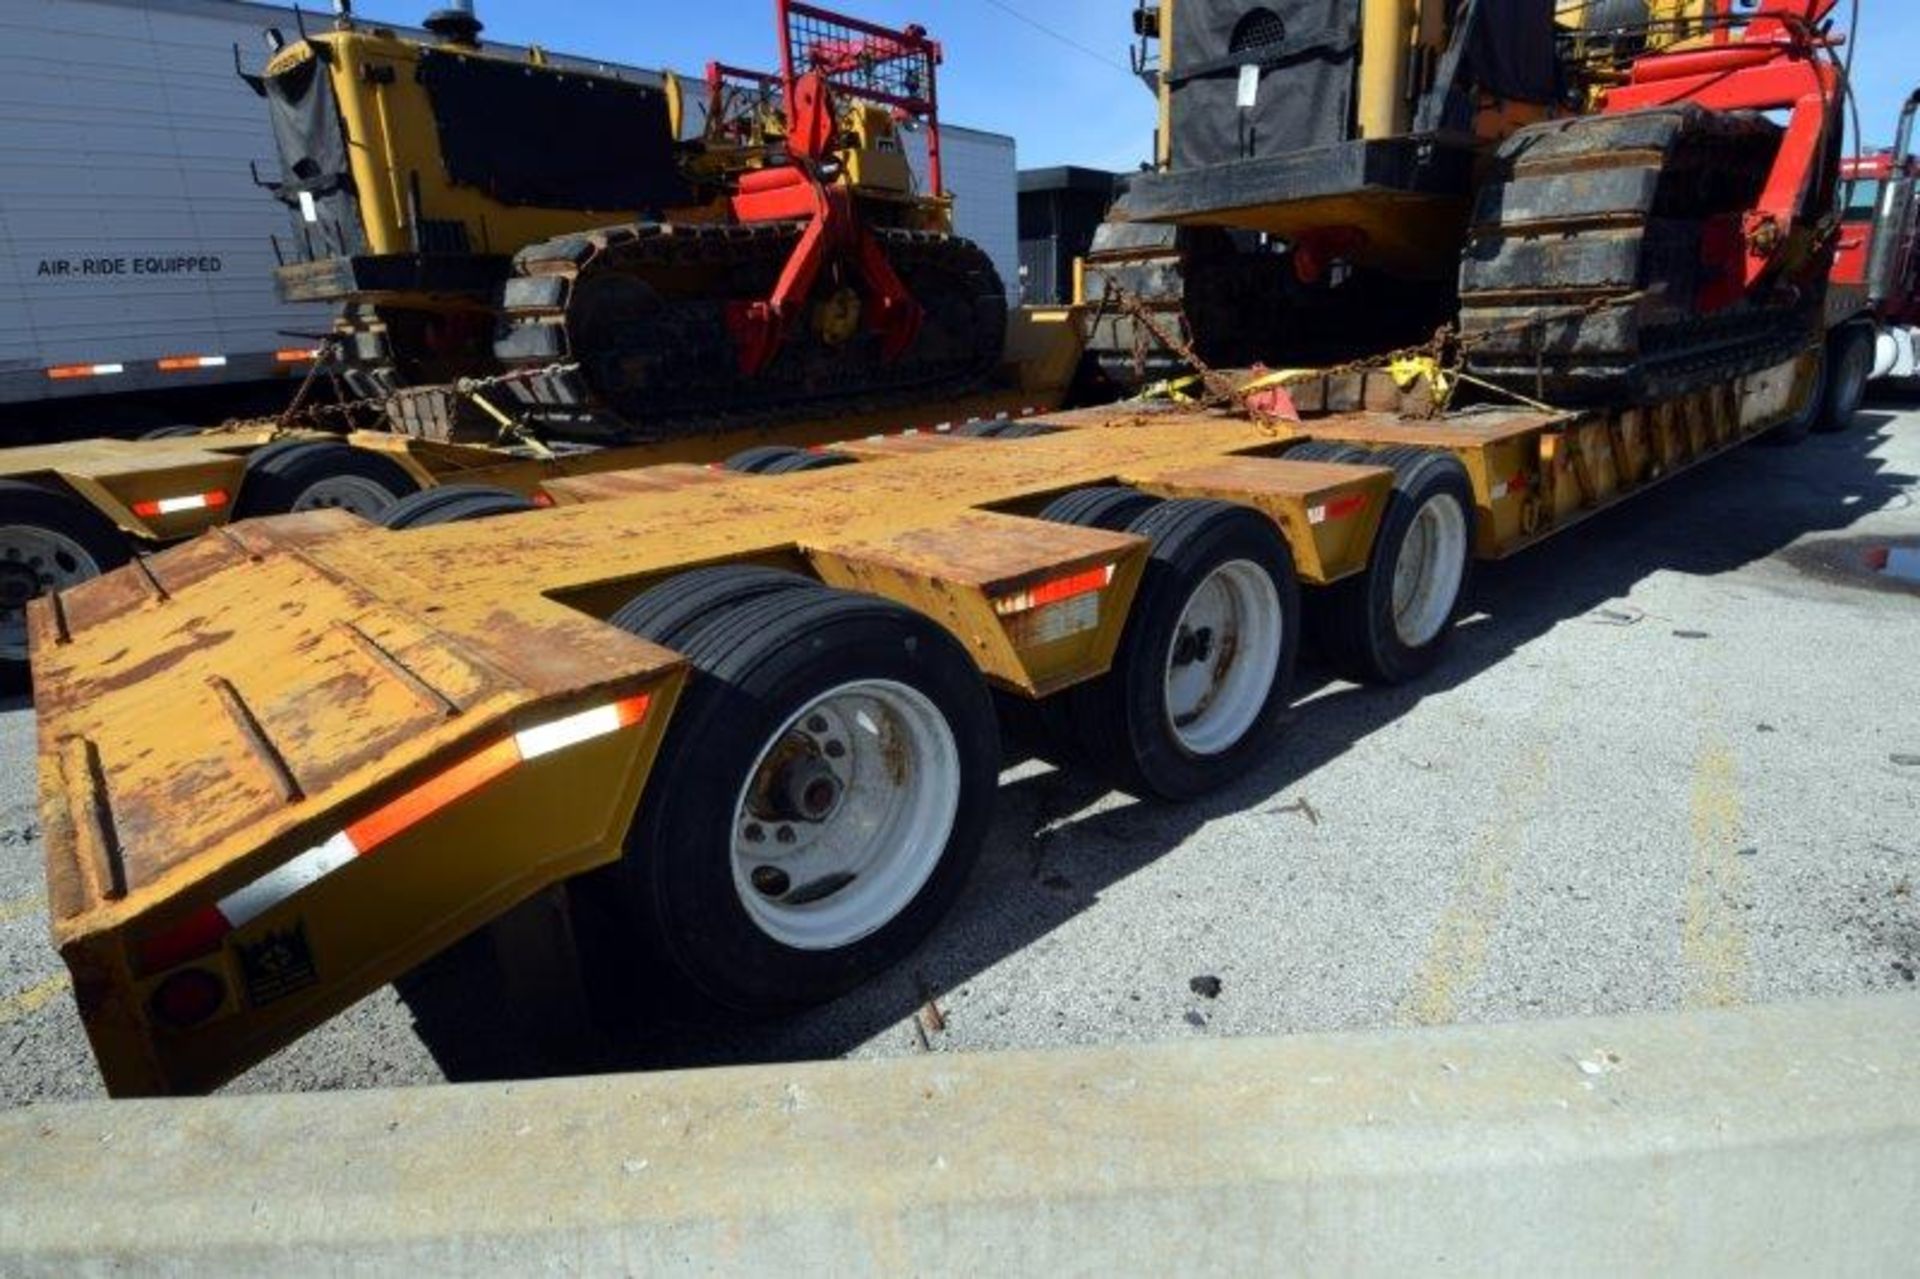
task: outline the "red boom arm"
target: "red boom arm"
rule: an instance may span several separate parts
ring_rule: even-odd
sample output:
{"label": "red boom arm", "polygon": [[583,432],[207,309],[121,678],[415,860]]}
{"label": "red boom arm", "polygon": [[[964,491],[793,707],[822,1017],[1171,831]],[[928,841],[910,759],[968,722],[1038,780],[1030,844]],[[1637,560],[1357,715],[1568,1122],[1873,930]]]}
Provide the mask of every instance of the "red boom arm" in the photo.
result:
{"label": "red boom arm", "polygon": [[1741,229],[1745,247],[1744,285],[1750,289],[1779,262],[1793,230],[1827,210],[1812,208],[1815,195],[1832,191],[1831,161],[1836,130],[1840,129],[1843,88],[1837,61],[1830,52],[1841,42],[1820,27],[1839,0],[1763,0],[1749,12],[1736,13],[1735,0],[1717,0],[1712,45],[1647,55],[1635,61],[1629,83],[1607,93],[1602,110],[1613,113],[1691,102],[1713,110],[1788,110],[1789,122],[1768,181],[1757,205],[1743,215]]}

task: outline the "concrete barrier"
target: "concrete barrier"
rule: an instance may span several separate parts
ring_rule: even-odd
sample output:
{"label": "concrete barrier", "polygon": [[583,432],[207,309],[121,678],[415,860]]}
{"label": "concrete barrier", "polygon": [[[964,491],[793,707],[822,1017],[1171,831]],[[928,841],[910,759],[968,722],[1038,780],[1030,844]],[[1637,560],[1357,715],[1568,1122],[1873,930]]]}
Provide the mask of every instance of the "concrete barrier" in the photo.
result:
{"label": "concrete barrier", "polygon": [[1304,1273],[1819,1275],[1912,1273],[1920,1237],[1920,999],[1894,998],[1559,1023],[786,1066],[338,1094],[36,1107],[0,1115],[0,1273],[570,1273],[921,1274]]}

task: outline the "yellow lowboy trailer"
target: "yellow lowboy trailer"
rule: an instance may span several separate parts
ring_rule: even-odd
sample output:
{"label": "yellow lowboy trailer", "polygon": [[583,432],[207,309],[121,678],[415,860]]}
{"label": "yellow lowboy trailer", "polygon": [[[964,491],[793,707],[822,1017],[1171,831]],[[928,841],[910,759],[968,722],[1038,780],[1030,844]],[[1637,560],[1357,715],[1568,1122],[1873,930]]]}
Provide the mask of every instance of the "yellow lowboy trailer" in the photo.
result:
{"label": "yellow lowboy trailer", "polygon": [[[45,590],[71,587],[144,553],[238,519],[330,507],[408,524],[468,518],[480,510],[504,509],[499,498],[536,497],[544,480],[672,462],[718,462],[748,453],[764,465],[775,451],[810,448],[849,434],[913,426],[957,428],[1056,408],[1066,398],[1082,350],[1077,313],[1070,308],[1028,307],[1011,313],[1001,367],[980,390],[917,408],[906,406],[730,428],[721,420],[711,432],[596,448],[555,449],[505,438],[497,444],[427,440],[396,430],[286,430],[270,420],[141,440],[99,439],[0,450],[0,684],[18,682],[26,661],[24,605]],[[467,504],[423,500],[418,495],[462,485]]]}
{"label": "yellow lowboy trailer", "polygon": [[450,526],[385,531],[338,510],[235,523],[31,605],[51,919],[104,1078],[115,1095],[209,1089],[536,892],[566,881],[576,908],[614,912],[624,938],[717,1002],[755,1012],[827,1000],[897,959],[926,935],[958,891],[984,837],[1000,763],[991,690],[1038,703],[1056,754],[1139,794],[1179,800],[1227,783],[1276,748],[1305,621],[1330,659],[1357,676],[1392,681],[1426,669],[1448,637],[1473,555],[1497,558],[1805,411],[1817,371],[1812,356],[1657,408],[1572,414],[1486,409],[1430,419],[1387,412],[1333,412],[1293,425],[1222,410],[1132,404],[1045,416],[1000,439],[908,434],[843,443],[834,468],[765,476],[677,464],[548,481],[553,508]]}

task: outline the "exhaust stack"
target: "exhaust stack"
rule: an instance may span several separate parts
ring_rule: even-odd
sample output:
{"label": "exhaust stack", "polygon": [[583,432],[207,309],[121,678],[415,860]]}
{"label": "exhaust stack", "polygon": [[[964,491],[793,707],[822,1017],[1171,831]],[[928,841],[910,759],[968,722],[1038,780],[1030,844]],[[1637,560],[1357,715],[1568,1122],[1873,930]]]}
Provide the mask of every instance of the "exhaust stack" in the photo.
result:
{"label": "exhaust stack", "polygon": [[424,21],[425,28],[440,38],[444,44],[476,46],[483,25],[475,14],[473,0],[451,0],[449,6],[431,13]]}
{"label": "exhaust stack", "polygon": [[1882,196],[1881,208],[1876,221],[1867,274],[1870,306],[1877,312],[1893,293],[1902,244],[1897,242],[1906,223],[1907,211],[1913,197],[1912,183],[1904,174],[1914,127],[1916,111],[1920,111],[1920,90],[1916,90],[1904,104],[1894,145],[1892,170]]}

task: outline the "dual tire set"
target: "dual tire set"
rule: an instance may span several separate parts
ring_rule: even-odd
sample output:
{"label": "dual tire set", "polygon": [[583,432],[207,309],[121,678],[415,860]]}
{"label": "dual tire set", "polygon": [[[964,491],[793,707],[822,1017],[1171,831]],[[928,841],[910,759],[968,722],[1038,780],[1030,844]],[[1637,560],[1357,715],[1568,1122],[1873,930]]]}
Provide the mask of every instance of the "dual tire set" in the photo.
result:
{"label": "dual tire set", "polygon": [[[890,601],[830,588],[804,576],[749,565],[692,570],[643,592],[608,620],[686,656],[693,667],[619,862],[572,884],[577,916],[597,921],[585,931],[625,947],[639,936],[701,1000],[751,1014],[782,1013],[826,1001],[899,962],[927,936],[958,895],[986,837],[1003,756],[992,694],[962,645],[933,621]],[[1362,456],[1395,469],[1397,481],[1367,573],[1304,600],[1286,543],[1271,519],[1250,508],[1216,501],[1160,500],[1128,487],[1096,487],[1063,494],[1040,513],[1043,519],[1139,534],[1151,547],[1111,670],[1039,704],[1051,756],[1145,799],[1184,801],[1235,783],[1269,757],[1282,726],[1302,642],[1316,642],[1339,669],[1374,681],[1411,679],[1435,661],[1464,594],[1471,551],[1471,494],[1463,467],[1449,454],[1409,449]],[[766,473],[771,455],[734,468]]]}

